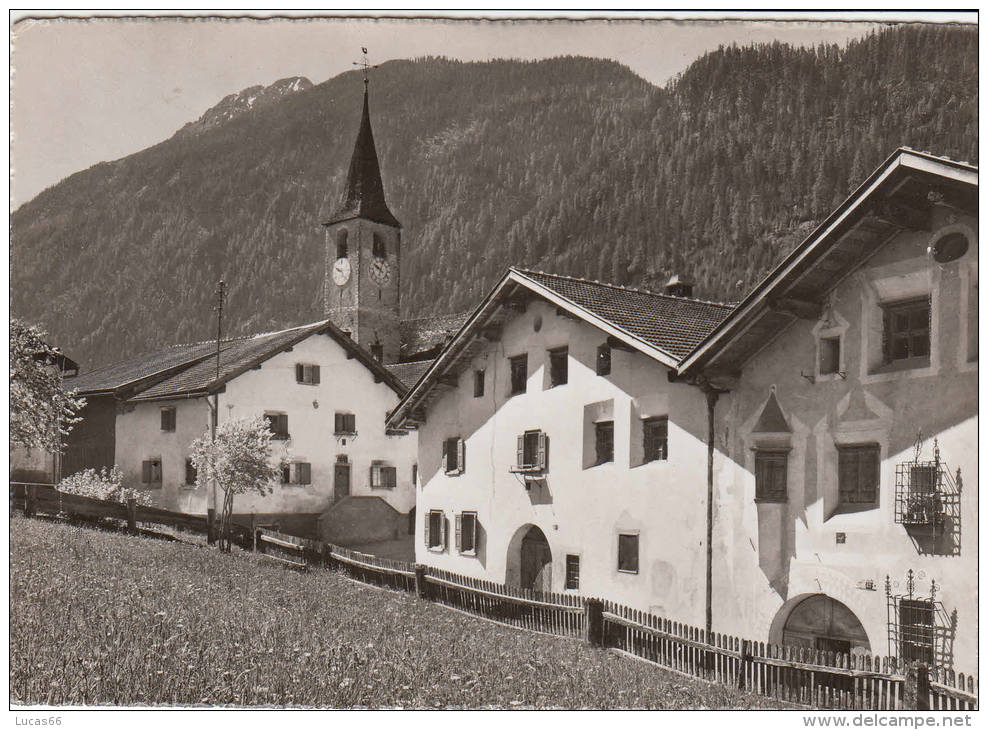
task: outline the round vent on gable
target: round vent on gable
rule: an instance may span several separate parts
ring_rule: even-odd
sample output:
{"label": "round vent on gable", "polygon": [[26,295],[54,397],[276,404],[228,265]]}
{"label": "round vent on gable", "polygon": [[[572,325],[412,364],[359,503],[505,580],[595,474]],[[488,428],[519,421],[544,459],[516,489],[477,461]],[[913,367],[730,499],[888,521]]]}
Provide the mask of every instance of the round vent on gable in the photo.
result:
{"label": "round vent on gable", "polygon": [[939,263],[948,263],[956,260],[960,258],[968,251],[969,243],[967,236],[960,232],[954,231],[941,236],[935,243],[930,246],[929,252],[933,259]]}

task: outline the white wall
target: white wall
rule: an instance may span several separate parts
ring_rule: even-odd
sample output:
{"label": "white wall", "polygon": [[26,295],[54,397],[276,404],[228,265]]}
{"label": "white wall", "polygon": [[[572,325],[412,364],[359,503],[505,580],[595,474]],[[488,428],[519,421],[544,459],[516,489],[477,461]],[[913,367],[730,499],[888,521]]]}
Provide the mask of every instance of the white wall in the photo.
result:
{"label": "white wall", "polygon": [[[420,490],[418,494],[416,548],[417,561],[463,574],[499,581],[516,582],[518,540],[529,524],[543,530],[552,551],[553,590],[563,591],[566,554],[581,556],[580,593],[606,597],[683,621],[702,622],[706,483],[705,400],[699,388],[669,383],[666,368],[642,355],[613,350],[611,376],[595,375],[596,349],[607,337],[588,324],[557,315],[555,307],[537,300],[505,325],[501,342],[493,343],[461,373],[458,387],[448,390],[432,404],[419,431]],[[606,401],[614,416],[615,462],[584,469],[584,406]],[[544,484],[526,489],[523,477],[508,472],[516,460],[516,437],[529,429],[542,429],[549,436],[549,468]],[[640,441],[641,417],[669,415],[669,460],[634,466],[641,454],[632,454],[631,441]],[[456,554],[453,537],[454,515],[463,511],[476,511],[482,530],[476,557]],[[449,546],[440,553],[424,546],[424,520],[429,509],[443,509],[449,524]],[[640,532],[639,574],[618,573],[616,566],[619,532]],[[465,473],[448,477],[441,469],[441,441],[458,436],[466,439]],[[548,348],[569,346],[569,376],[567,385],[548,388]],[[528,352],[528,393],[509,398],[508,357]],[[485,397],[473,398],[473,369],[486,370]],[[540,331],[534,331],[535,319],[541,319]]]}
{"label": "white wall", "polygon": [[[400,512],[406,513],[416,504],[411,482],[417,435],[389,436],[384,433],[385,414],[398,403],[398,396],[386,383],[375,383],[373,374],[356,359],[347,359],[346,351],[327,335],[315,335],[264,362],[258,370],[249,370],[228,383],[219,399],[220,420],[263,414],[267,411],[288,413],[289,442],[275,441],[275,455],[311,463],[311,485],[276,485],[269,496],[237,496],[234,509],[237,513],[321,513],[334,501],[333,467],[338,455],[346,455],[351,466],[351,494],[379,496]],[[116,419],[117,459],[128,481],[140,487],[142,461],[151,456],[163,457],[163,488],[155,491],[156,505],[201,514],[208,508],[205,490],[184,488],[184,465],[190,442],[208,431],[210,411],[204,399],[140,403]],[[394,490],[370,487],[371,460],[384,460],[397,468],[397,486]],[[356,413],[356,437],[334,437],[334,415],[337,410]],[[296,383],[295,363],[319,364],[321,381],[317,386]],[[161,432],[159,410],[164,405],[178,407],[175,433]]]}

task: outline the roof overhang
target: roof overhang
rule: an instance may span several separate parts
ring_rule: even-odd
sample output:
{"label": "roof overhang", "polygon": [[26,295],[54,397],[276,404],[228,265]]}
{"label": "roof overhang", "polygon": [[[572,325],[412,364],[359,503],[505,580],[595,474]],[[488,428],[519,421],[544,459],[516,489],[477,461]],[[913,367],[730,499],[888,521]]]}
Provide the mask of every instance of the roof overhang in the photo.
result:
{"label": "roof overhang", "polygon": [[416,414],[450,368],[461,359],[474,356],[469,346],[482,336],[483,332],[493,326],[498,326],[508,317],[504,313],[521,295],[525,298],[536,296],[558,307],[576,318],[586,322],[631,348],[653,359],[672,370],[678,365],[675,357],[597,315],[513,268],[509,268],[503,277],[467,319],[455,335],[447,344],[431,366],[420,378],[389,416],[387,426],[391,428],[401,428],[417,424]]}
{"label": "roof overhang", "polygon": [[892,237],[904,230],[922,230],[928,223],[928,212],[937,205],[945,205],[969,212],[977,211],[978,169],[971,165],[900,147],[788,256],[753,289],[749,294],[679,365],[678,375],[690,376],[706,370],[736,372],[742,363],[785,327],[800,318],[811,317],[828,292]]}

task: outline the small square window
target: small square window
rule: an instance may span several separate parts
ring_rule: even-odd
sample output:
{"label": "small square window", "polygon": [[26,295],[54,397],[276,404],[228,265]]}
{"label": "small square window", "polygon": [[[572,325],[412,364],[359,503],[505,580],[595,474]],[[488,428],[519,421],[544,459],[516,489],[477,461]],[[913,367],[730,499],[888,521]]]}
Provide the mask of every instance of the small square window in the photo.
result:
{"label": "small square window", "polygon": [[788,454],[785,450],[760,450],[755,453],[755,497],[757,501],[772,502],[787,502],[787,476]]}
{"label": "small square window", "polygon": [[836,374],[840,369],[840,337],[824,337],[819,340],[819,375]]}
{"label": "small square window", "polygon": [[485,370],[479,369],[474,371],[474,397],[483,397],[485,390]]}
{"label": "small square window", "polygon": [[566,384],[568,381],[568,347],[554,349],[549,351],[550,379],[550,387],[554,387]]}
{"label": "small square window", "polygon": [[662,416],[643,420],[643,433],[644,463],[668,459],[668,417]]}
{"label": "small square window", "polygon": [[163,407],[160,410],[161,431],[172,432],[176,430],[176,407]]}
{"label": "small square window", "polygon": [[338,435],[343,434],[356,434],[355,418],[355,414],[340,412],[334,413],[334,434]]}
{"label": "small square window", "polygon": [[618,537],[618,571],[637,574],[639,570],[639,534],[620,534]]}
{"label": "small square window", "polygon": [[596,374],[600,376],[605,376],[611,374],[611,348],[606,344],[602,344],[597,348],[596,365]]}
{"label": "small square window", "polygon": [[579,590],[580,572],[580,555],[567,554],[566,560],[565,589],[574,590]]}
{"label": "small square window", "polygon": [[320,384],[320,365],[297,363],[295,367],[296,375],[296,381],[301,384]]}
{"label": "small square window", "polygon": [[510,370],[511,386],[510,395],[515,395],[525,393],[527,389],[527,354],[510,358]]}
{"label": "small square window", "polygon": [[596,464],[598,465],[614,461],[614,426],[613,421],[600,421],[595,424],[595,434]]}

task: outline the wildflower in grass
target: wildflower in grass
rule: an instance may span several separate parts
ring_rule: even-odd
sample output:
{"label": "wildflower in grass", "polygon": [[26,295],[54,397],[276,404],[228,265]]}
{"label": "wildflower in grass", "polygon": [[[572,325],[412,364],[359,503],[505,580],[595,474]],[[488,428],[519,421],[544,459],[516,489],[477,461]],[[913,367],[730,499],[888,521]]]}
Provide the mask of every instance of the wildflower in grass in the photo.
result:
{"label": "wildflower in grass", "polygon": [[115,501],[123,503],[132,498],[140,505],[150,505],[152,500],[149,494],[145,491],[123,486],[123,473],[116,464],[110,470],[105,467],[98,470],[89,468],[62,479],[57,486],[58,491],[106,501]]}

